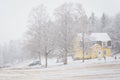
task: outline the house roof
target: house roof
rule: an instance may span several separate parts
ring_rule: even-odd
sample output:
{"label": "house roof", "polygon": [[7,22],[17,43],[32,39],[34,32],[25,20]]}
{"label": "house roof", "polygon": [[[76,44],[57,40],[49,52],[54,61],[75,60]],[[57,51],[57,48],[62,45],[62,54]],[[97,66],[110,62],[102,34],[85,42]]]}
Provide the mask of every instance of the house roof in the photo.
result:
{"label": "house roof", "polygon": [[[85,34],[85,39],[88,39],[92,41],[111,41],[111,39],[107,33],[93,33],[89,34]],[[77,35],[80,41],[82,41],[82,33],[78,33]]]}

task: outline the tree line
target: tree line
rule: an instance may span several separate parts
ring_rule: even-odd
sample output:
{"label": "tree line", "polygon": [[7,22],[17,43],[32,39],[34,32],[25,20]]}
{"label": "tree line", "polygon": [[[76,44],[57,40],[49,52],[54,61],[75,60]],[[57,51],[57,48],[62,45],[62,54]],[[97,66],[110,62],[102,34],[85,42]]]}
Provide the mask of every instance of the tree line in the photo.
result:
{"label": "tree line", "polygon": [[[63,58],[63,63],[66,64],[67,64],[67,56],[68,56],[72,55],[73,51],[73,44],[74,38],[77,33],[81,33],[84,32],[86,33],[90,31],[93,32],[105,32],[109,34],[112,39],[113,51],[119,51],[120,43],[120,34],[119,30],[120,26],[120,13],[119,13],[113,17],[111,17],[104,13],[102,14],[101,18],[98,18],[93,11],[90,16],[87,16],[84,9],[81,4],[77,3],[76,4],[70,3],[64,3],[55,9],[53,14],[52,17],[51,19],[51,17],[47,11],[47,9],[44,5],[40,5],[33,9],[30,14],[29,21],[29,27],[27,32],[26,47],[30,52],[33,55],[39,56],[40,62],[41,65],[41,57],[44,56],[45,56],[46,62],[46,68],[47,66],[47,57],[51,57],[49,56]],[[55,52],[56,51],[58,52]]]}
{"label": "tree line", "polygon": [[58,60],[62,58],[63,64],[67,64],[67,56],[72,56],[74,52],[73,50],[73,46],[74,38],[77,33],[81,33],[84,32],[86,33],[90,31],[93,32],[104,32],[109,34],[112,40],[112,48],[113,54],[120,52],[120,30],[119,32],[120,26],[120,13],[117,14],[113,16],[109,16],[108,14],[104,13],[100,16],[102,17],[97,17],[93,11],[90,16],[86,15],[86,13],[84,9],[81,4],[77,3],[64,3],[55,9],[51,17],[50,13],[47,11],[47,7],[42,4],[32,9],[29,15],[28,20],[28,26],[27,24],[28,29],[25,34],[25,38],[26,38],[21,44],[21,41],[10,41],[9,44],[5,44],[2,46],[0,46],[0,56],[2,57],[1,60],[4,63],[13,63],[17,60],[18,62],[23,61],[26,59],[35,58],[39,58],[39,64],[42,65],[41,61],[43,60],[40,58],[44,57],[46,62],[45,63],[45,67],[47,67],[47,62],[49,56],[49,58],[56,57]]}

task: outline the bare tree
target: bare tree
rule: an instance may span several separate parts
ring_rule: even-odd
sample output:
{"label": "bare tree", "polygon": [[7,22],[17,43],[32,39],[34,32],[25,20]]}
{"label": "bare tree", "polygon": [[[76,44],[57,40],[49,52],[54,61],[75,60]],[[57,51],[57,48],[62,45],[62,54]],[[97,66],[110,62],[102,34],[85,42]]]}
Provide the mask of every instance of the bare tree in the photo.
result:
{"label": "bare tree", "polygon": [[31,11],[29,22],[29,26],[28,24],[29,30],[27,32],[27,42],[26,40],[27,44],[26,46],[30,52],[35,55],[39,54],[37,55],[39,55],[39,59],[40,63],[39,63],[41,66],[41,57],[43,52],[44,54],[43,47],[41,46],[45,45],[43,43],[43,39],[42,39],[44,35],[44,30],[43,32],[44,28],[48,25],[48,18],[49,20],[48,14],[46,10],[46,7],[43,5],[39,5],[41,6],[38,6]]}
{"label": "bare tree", "polygon": [[84,32],[85,29],[87,29],[87,23],[88,25],[87,18],[87,17],[84,10],[81,5],[82,4],[74,4],[70,3],[66,3],[60,6],[61,7],[56,8],[55,12],[55,16],[57,25],[59,31],[58,36],[59,34],[59,41],[61,48],[64,52],[64,64],[67,64],[67,57],[68,53],[72,53],[73,47],[73,43],[74,35],[79,32]]}
{"label": "bare tree", "polygon": [[100,28],[99,30],[99,21],[95,15],[95,13],[92,13],[90,17],[89,16],[89,21],[88,28],[89,26],[89,31],[94,32],[99,32]]}
{"label": "bare tree", "polygon": [[74,31],[75,35],[77,33],[82,33],[83,49],[83,63],[84,61],[85,46],[85,32],[86,34],[89,30],[88,23],[88,19],[86,14],[81,4],[76,4],[75,11],[76,12],[72,14],[74,14],[74,27],[75,25]]}
{"label": "bare tree", "polygon": [[113,47],[114,51],[120,52],[120,30],[119,32],[120,26],[120,13],[118,13],[113,19],[113,23],[111,22],[113,25],[108,27],[108,30],[110,31],[108,31],[113,41],[112,44],[113,42]]}
{"label": "bare tree", "polygon": [[69,3],[69,4],[66,3],[60,6],[61,7],[56,8],[55,13],[56,20],[58,25],[56,26],[59,27],[59,33],[58,31],[59,39],[59,44],[60,42],[59,46],[64,52],[63,56],[64,54],[64,64],[67,64],[67,57],[70,47],[71,40],[70,42],[71,38],[70,40],[71,36],[71,34],[70,36],[71,32],[72,24],[71,26],[72,20],[72,14],[71,16],[72,8],[72,4]]}
{"label": "bare tree", "polygon": [[43,45],[42,46],[44,51],[45,57],[45,66],[47,69],[48,63],[48,54],[49,56],[51,52],[52,53],[54,50],[54,43],[53,39],[54,41],[53,36],[55,34],[52,34],[52,29],[53,29],[51,21],[49,22],[47,22],[49,23],[45,26],[43,32],[44,30],[44,34],[42,38],[43,40]]}
{"label": "bare tree", "polygon": [[46,10],[46,7],[43,5],[41,5],[37,7],[38,8],[33,9],[31,15],[30,14],[30,19],[29,24],[30,22],[29,26],[29,30],[27,32],[27,37],[28,35],[27,40],[27,44],[26,46],[30,51],[33,55],[38,54],[40,54],[36,56],[39,56],[39,61],[41,66],[41,56],[45,56],[45,61],[46,59],[45,66],[46,67],[47,67],[48,53],[49,55],[52,51],[54,46],[53,45],[52,29],[52,23],[49,18],[49,16]]}

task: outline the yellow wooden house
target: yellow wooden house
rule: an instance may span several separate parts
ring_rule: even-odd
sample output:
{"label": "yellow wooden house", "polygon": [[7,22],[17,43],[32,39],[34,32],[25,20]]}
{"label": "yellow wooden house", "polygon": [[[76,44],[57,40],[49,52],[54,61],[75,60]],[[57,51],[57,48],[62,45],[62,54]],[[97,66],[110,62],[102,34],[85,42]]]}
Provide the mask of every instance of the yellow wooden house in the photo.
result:
{"label": "yellow wooden house", "polygon": [[75,37],[74,42],[74,47],[73,45],[74,49],[74,57],[75,61],[77,59],[83,59],[83,51],[84,53],[84,57],[85,59],[98,58],[103,57],[107,57],[112,55],[111,49],[112,49],[111,43],[111,39],[107,33],[94,33],[84,34],[84,38],[82,33],[78,33]]}

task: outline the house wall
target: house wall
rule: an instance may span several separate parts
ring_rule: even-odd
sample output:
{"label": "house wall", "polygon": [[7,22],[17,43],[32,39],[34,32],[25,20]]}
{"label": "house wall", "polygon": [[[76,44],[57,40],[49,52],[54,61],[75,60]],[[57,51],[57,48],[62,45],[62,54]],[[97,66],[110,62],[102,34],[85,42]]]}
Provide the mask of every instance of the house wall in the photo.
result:
{"label": "house wall", "polygon": [[73,49],[74,53],[74,56],[73,54],[74,59],[81,59],[83,55],[82,48],[80,47],[80,43],[78,37],[75,37],[73,47],[74,51]]}
{"label": "house wall", "polygon": [[[112,48],[104,48],[100,45],[98,44],[94,44],[90,49],[86,51],[86,49],[84,53],[84,58],[87,59],[93,58],[104,57],[112,56],[111,49]],[[83,57],[83,49],[84,48],[80,47],[80,44],[78,40],[77,41],[77,37],[74,44],[74,59],[82,59]],[[104,51],[106,51],[106,54],[104,54]],[[87,52],[87,56],[86,54]]]}
{"label": "house wall", "polygon": [[112,56],[111,48],[103,48],[103,51],[106,50],[106,54],[103,55],[107,57]]}

